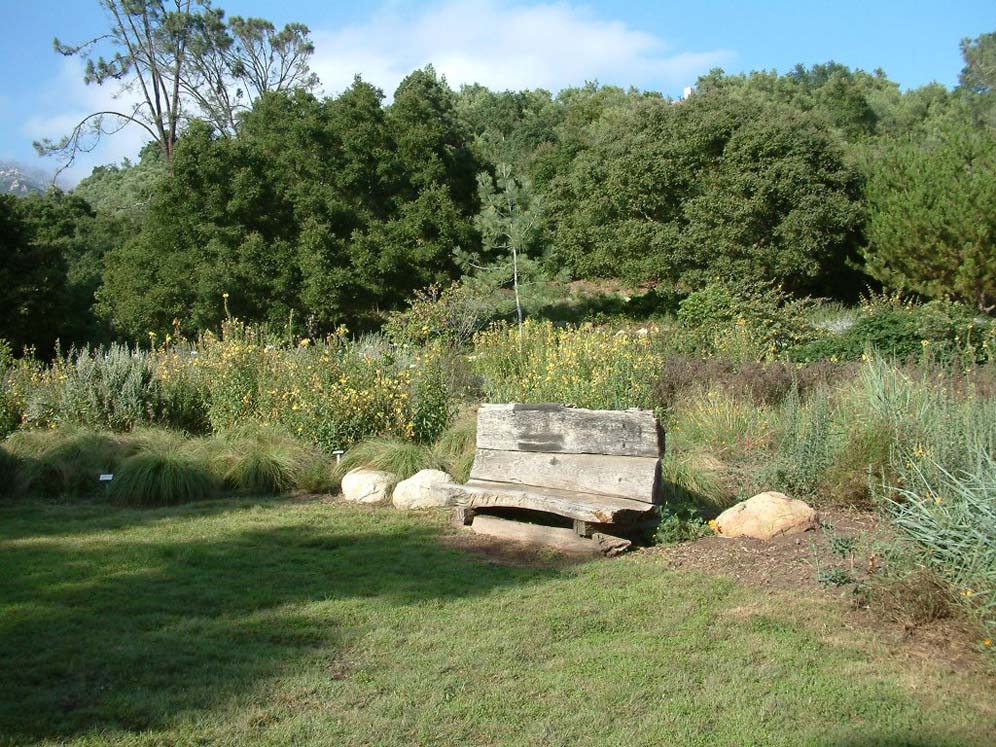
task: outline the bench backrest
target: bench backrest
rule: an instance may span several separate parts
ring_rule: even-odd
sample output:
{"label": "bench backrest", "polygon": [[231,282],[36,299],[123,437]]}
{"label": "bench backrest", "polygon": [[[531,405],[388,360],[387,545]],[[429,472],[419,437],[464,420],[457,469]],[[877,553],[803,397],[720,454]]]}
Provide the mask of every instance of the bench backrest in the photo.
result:
{"label": "bench backrest", "polygon": [[648,503],[659,502],[660,459],[664,448],[664,434],[652,412],[645,410],[606,411],[569,408],[555,404],[483,404],[478,411],[476,453],[470,480],[508,483],[629,498]]}

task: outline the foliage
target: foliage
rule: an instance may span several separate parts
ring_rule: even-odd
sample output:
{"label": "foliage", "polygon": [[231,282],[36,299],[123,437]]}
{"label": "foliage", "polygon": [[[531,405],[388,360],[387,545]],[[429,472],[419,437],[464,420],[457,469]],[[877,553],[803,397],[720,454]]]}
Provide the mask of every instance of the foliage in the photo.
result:
{"label": "foliage", "polygon": [[115,434],[85,430],[61,431],[23,431],[15,433],[4,444],[4,450],[17,460],[16,479],[7,485],[17,494],[58,498],[99,496],[105,490],[98,479],[100,474],[113,473],[122,461],[135,452],[135,442],[123,440]]}
{"label": "foliage", "polygon": [[213,471],[219,474],[225,486],[243,495],[277,495],[286,493],[298,487],[315,463],[324,460],[303,443],[284,431],[273,427],[242,426],[220,434],[216,440],[221,448],[209,450]]}
{"label": "foliage", "polygon": [[468,479],[475,453],[476,439],[476,413],[469,411],[454,421],[452,425],[442,432],[434,443],[415,443],[396,438],[376,437],[364,440],[347,450],[336,470],[340,476],[353,469],[360,468],[376,469],[386,471],[403,480],[425,469],[439,469],[447,472],[457,481],[464,482]]}
{"label": "foliage", "polygon": [[3,290],[0,306],[0,337],[6,340],[18,353],[25,347],[40,343],[50,348],[60,331],[64,288],[66,284],[66,259],[56,246],[37,239],[37,229],[24,213],[24,204],[12,195],[0,195],[0,286]]}
{"label": "foliage", "polygon": [[554,235],[554,260],[572,268],[581,277],[616,275],[635,281],[662,280],[693,287],[717,275],[783,283],[795,289],[832,285],[849,254],[860,218],[858,178],[813,118],[774,103],[706,93],[679,104],[646,99],[624,109],[612,109],[592,126],[588,144],[551,183],[549,202]]}
{"label": "foliage", "polygon": [[642,334],[611,330],[586,324],[576,327],[557,328],[552,323],[526,320],[520,331],[502,323],[476,336],[473,366],[483,379],[485,400],[495,402],[559,402],[596,409],[620,409],[646,405],[650,398],[650,384],[645,372],[653,369],[659,360],[651,342],[649,330]]}
{"label": "foliage", "polygon": [[671,544],[696,540],[714,533],[708,522],[703,520],[694,506],[677,504],[673,504],[669,501],[663,508],[661,519],[654,536],[656,542],[662,544]]}
{"label": "foliage", "polygon": [[779,287],[717,280],[690,294],[678,305],[677,322],[684,331],[683,340],[687,352],[720,356],[742,361],[774,359],[790,349],[820,336],[820,332],[811,325],[805,316],[812,304],[806,299],[793,299]]}
{"label": "foliage", "polygon": [[864,251],[868,272],[889,286],[937,298],[950,296],[983,310],[991,310],[996,303],[996,217],[996,129],[974,127],[956,112],[942,119],[936,132],[926,136],[910,136],[894,142],[872,166],[866,193],[868,208],[868,248]]}
{"label": "foliage", "polygon": [[336,99],[318,100],[305,93],[264,95],[242,121],[239,138],[217,138],[207,126],[191,125],[177,146],[170,176],[159,183],[144,213],[142,231],[109,254],[98,308],[120,331],[134,338],[171,331],[175,319],[188,336],[219,325],[227,313],[221,295],[229,292],[228,310],[241,318],[294,328],[311,336],[327,333],[345,321],[369,328],[418,289],[455,277],[454,248],[478,242],[470,219],[478,207],[472,177],[478,166],[471,152],[458,141],[465,136],[453,114],[450,90],[429,71],[419,71],[403,81],[390,108],[382,106],[383,93],[359,79]]}
{"label": "foliage", "polygon": [[921,305],[898,294],[869,296],[862,301],[852,322],[841,331],[798,346],[787,354],[798,361],[841,360],[856,360],[865,356],[872,349],[901,361],[926,360],[948,363],[955,361],[965,364],[988,361],[991,357],[993,326],[989,319],[981,318],[968,306],[938,299]]}
{"label": "foliage", "polygon": [[82,426],[100,430],[125,431],[158,420],[160,400],[160,387],[154,377],[150,357],[126,346],[113,345],[106,349],[83,349],[70,351],[67,356],[57,359],[49,375],[57,381],[55,413],[53,419],[55,424]]}
{"label": "foliage", "polygon": [[86,114],[61,141],[43,140],[34,144],[40,154],[60,155],[65,169],[79,153],[92,150],[103,135],[116,133],[130,124],[140,127],[160,149],[165,163],[171,164],[183,124],[198,111],[218,131],[234,135],[239,114],[266,92],[315,87],[318,82],[307,66],[313,50],[306,25],[289,23],[279,32],[266,19],[233,17],[225,24],[223,10],[212,7],[209,0],[99,0],[109,25],[108,31],[76,46],[53,41],[54,50],[61,55],[85,57],[84,84],[118,86],[110,95],[114,98],[134,99],[135,103]]}
{"label": "foliage", "polygon": [[159,441],[146,444],[141,450],[125,459],[118,468],[110,485],[109,496],[114,502],[134,506],[155,506],[174,505],[214,497],[219,493],[219,483],[203,459],[172,439]]}
{"label": "foliage", "polygon": [[491,293],[479,292],[480,285],[455,282],[446,287],[431,286],[423,290],[416,291],[406,310],[391,312],[382,331],[398,345],[420,346],[434,340],[453,348],[461,348],[470,343],[475,333],[483,330],[501,314],[492,294],[497,294],[499,289],[495,287],[490,288]]}
{"label": "foliage", "polygon": [[778,442],[778,449],[769,468],[770,480],[786,488],[792,494],[816,495],[833,463],[838,447],[836,440],[840,437],[834,428],[832,407],[828,390],[821,388],[813,392],[804,405],[797,389],[792,389],[782,405],[780,415],[783,429]]}
{"label": "foliage", "polygon": [[957,590],[960,602],[976,615],[991,638],[996,631],[996,473],[996,462],[990,449],[979,449],[977,467],[971,471],[958,470],[950,471],[938,462],[923,463],[929,458],[907,450],[900,459],[900,472],[895,485],[884,488],[886,510],[892,521],[920,548],[920,563],[938,570],[947,586]]}

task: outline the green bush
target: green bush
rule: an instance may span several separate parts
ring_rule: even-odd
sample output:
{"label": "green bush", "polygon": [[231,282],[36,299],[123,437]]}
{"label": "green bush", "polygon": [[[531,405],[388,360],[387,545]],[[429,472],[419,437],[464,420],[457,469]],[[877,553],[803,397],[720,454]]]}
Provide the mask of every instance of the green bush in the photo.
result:
{"label": "green bush", "polygon": [[821,360],[858,360],[871,350],[900,361],[929,360],[946,363],[956,360],[967,363],[982,362],[990,358],[991,323],[979,319],[970,307],[940,300],[917,304],[897,296],[872,296],[862,304],[855,322],[839,333],[799,346],[788,354],[792,359],[805,362]]}
{"label": "green bush", "polygon": [[782,405],[780,415],[781,433],[773,459],[766,471],[765,479],[794,494],[815,495],[826,480],[830,469],[834,463],[839,443],[834,429],[832,405],[827,388],[819,388],[803,403],[797,389],[793,389]]}
{"label": "green bush", "polygon": [[12,497],[16,492],[16,484],[20,470],[21,460],[13,453],[8,449],[6,444],[0,444],[0,497]]}
{"label": "green bush", "polygon": [[697,509],[693,506],[685,504],[668,502],[662,509],[661,519],[654,536],[656,542],[660,544],[671,544],[699,539],[713,534],[711,527],[699,514]]}
{"label": "green bush", "polygon": [[808,315],[813,303],[807,299],[794,299],[776,286],[716,281],[688,295],[679,305],[674,345],[680,352],[719,356],[738,361],[767,360],[779,357],[786,351],[821,337],[824,333],[809,322]]}

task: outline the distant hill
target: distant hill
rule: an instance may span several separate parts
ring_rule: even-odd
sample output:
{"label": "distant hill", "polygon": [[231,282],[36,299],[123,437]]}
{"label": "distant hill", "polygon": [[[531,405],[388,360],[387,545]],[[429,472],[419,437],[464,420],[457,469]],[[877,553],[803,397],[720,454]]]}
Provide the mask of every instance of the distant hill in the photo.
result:
{"label": "distant hill", "polygon": [[27,168],[15,162],[7,161],[0,161],[0,194],[14,194],[20,196],[43,193],[48,189],[49,179],[44,173],[38,170]]}

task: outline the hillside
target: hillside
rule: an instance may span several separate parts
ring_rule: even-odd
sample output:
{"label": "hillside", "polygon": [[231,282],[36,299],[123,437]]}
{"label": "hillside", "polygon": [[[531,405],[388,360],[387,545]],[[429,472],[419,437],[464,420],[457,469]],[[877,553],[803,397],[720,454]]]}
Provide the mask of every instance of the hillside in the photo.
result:
{"label": "hillside", "polygon": [[14,162],[0,161],[0,194],[14,194],[18,195],[41,194],[47,190],[48,181],[44,173],[26,168]]}

